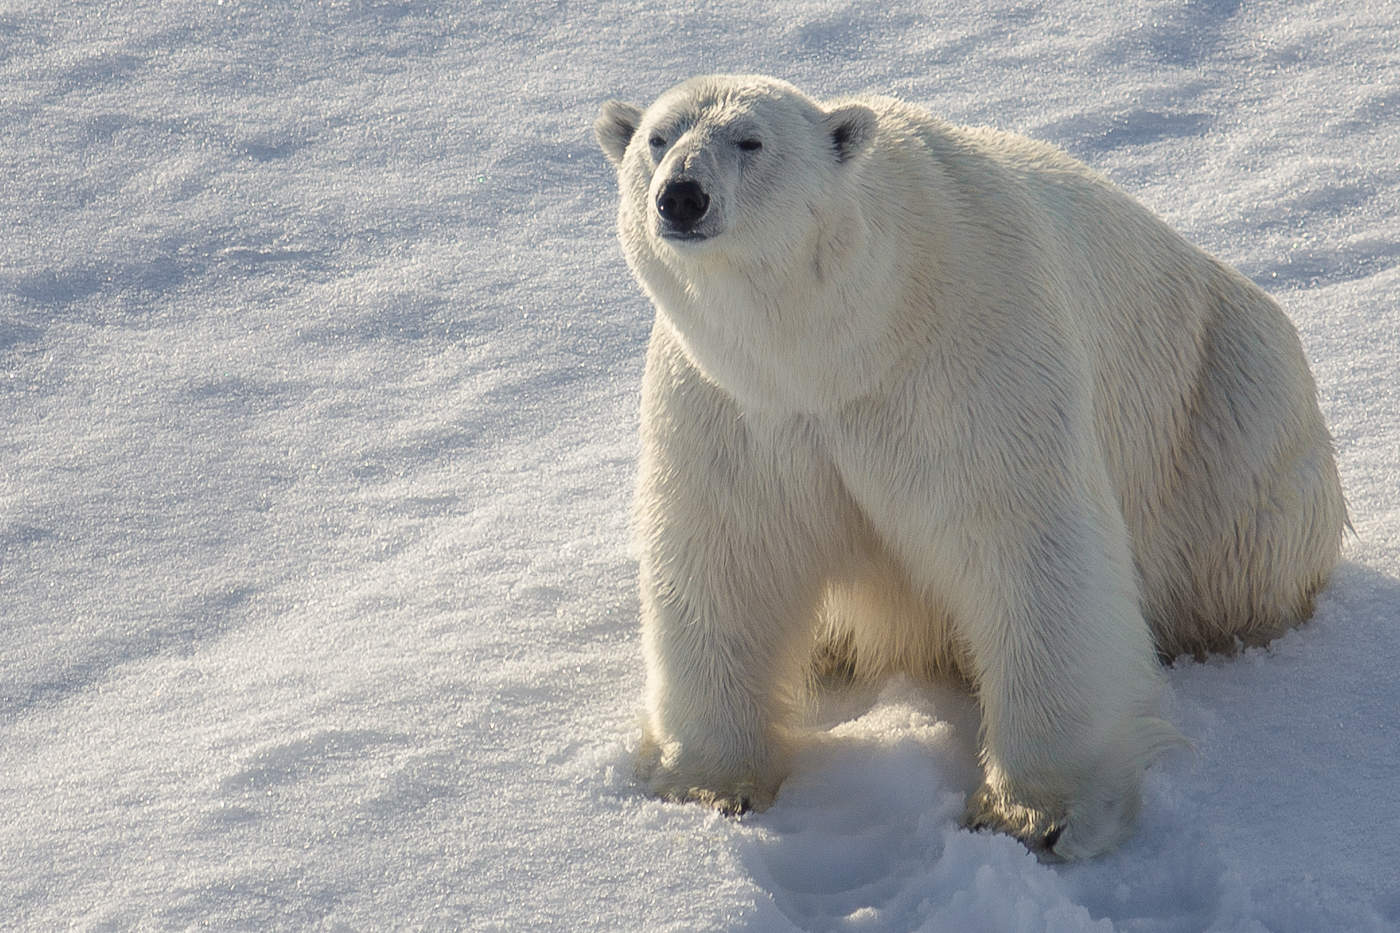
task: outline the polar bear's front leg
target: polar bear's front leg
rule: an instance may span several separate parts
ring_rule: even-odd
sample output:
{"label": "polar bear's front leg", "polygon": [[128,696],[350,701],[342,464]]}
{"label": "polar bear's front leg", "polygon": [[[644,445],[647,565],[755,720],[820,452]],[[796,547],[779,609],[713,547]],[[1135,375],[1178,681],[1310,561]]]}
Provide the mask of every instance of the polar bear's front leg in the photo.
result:
{"label": "polar bear's front leg", "polygon": [[768,806],[786,772],[791,695],[810,647],[820,585],[809,557],[792,548],[799,529],[778,527],[787,510],[756,498],[752,485],[739,501],[731,498],[736,487],[701,494],[671,469],[663,479],[644,477],[641,495],[646,500],[657,494],[647,488],[651,481],[667,482],[667,509],[652,514],[644,531],[641,576],[643,644],[647,672],[646,721],[638,771],[652,792],[669,799],[700,802],[732,814]]}
{"label": "polar bear's front leg", "polygon": [[1152,715],[1160,683],[1147,626],[1139,611],[1121,525],[1107,510],[1086,502],[1068,502],[1006,525],[978,542],[971,591],[980,596],[963,607],[960,628],[972,649],[983,716],[984,785],[970,797],[965,820],[970,827],[1006,831],[1049,858],[1084,858],[1117,846],[1131,831],[1139,807],[1142,772],[1163,750],[1181,741],[1173,727]]}
{"label": "polar bear's front leg", "polygon": [[[767,562],[760,552],[743,553],[734,536],[709,542],[693,539],[685,546],[709,552],[670,567],[653,562],[643,571],[643,637],[647,674],[646,723],[638,771],[652,792],[669,799],[699,802],[732,814],[768,806],[785,774],[788,745],[789,692],[799,674],[797,645],[808,642],[816,601],[794,598],[808,583]],[[682,564],[690,565],[690,573],[671,575]]]}
{"label": "polar bear's front leg", "polygon": [[809,656],[822,584],[843,538],[843,511],[833,471],[815,452],[800,420],[764,419],[740,411],[726,394],[701,377],[660,322],[653,334],[644,385],[641,458],[636,514],[640,569],[643,647],[647,671],[645,729],[637,771],[651,791],[669,799],[698,801],[733,813],[767,806],[785,774],[791,701]]}

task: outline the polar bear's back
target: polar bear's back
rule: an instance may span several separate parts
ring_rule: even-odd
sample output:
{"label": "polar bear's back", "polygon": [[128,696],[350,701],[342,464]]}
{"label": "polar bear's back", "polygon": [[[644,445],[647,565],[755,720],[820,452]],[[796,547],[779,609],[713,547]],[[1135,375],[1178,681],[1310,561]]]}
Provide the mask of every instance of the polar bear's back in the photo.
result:
{"label": "polar bear's back", "polygon": [[1231,649],[1237,639],[1261,644],[1311,614],[1313,595],[1338,560],[1345,508],[1329,435],[1318,406],[1316,389],[1296,330],[1273,299],[1248,279],[1183,239],[1155,215],[1107,182],[1090,176],[1069,186],[1074,193],[1059,220],[1079,238],[1062,255],[1073,301],[1081,302],[1079,333],[1093,368],[1096,429],[1133,543],[1145,613],[1161,650],[1168,656]]}
{"label": "polar bear's back", "polygon": [[[911,254],[949,257],[919,314],[951,306],[973,319],[962,324],[1014,343],[1021,329],[1051,334],[1091,388],[1097,438],[1131,538],[1144,609],[1163,654],[1196,653],[1267,640],[1311,613],[1311,597],[1337,561],[1346,516],[1332,448],[1297,332],[1273,299],[1240,274],[1191,244],[1145,207],[1097,173],[1052,146],[995,130],[955,128],[899,101],[867,100],[880,113],[882,131],[872,183],[907,205],[891,216],[908,227]],[[957,230],[958,236],[921,226],[926,220]],[[922,176],[920,194],[907,190],[911,175]]]}

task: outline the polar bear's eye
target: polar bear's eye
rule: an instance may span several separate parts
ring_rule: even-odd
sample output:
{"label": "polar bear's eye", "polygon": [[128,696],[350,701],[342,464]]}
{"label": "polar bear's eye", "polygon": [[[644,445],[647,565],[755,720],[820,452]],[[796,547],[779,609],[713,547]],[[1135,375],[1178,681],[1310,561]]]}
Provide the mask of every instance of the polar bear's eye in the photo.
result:
{"label": "polar bear's eye", "polygon": [[741,150],[748,152],[759,151],[762,147],[761,141],[751,138],[746,138],[739,141],[738,145]]}
{"label": "polar bear's eye", "polygon": [[649,143],[652,148],[661,148],[665,146],[667,142],[665,138],[659,135],[652,135],[649,140]]}

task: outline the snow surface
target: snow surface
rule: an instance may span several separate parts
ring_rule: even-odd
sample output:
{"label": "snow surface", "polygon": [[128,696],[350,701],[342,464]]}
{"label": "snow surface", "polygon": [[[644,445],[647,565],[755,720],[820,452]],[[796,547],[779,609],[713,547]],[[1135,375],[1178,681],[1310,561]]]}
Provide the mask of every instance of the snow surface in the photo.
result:
{"label": "snow surface", "polygon": [[[1188,0],[837,3],[442,2],[10,2],[0,5],[0,814],[0,926],[23,928],[738,930],[1376,930],[1400,927],[1400,645],[1400,396],[1400,26],[1391,3]],[[1301,331],[1335,435],[1356,533],[1312,623],[1264,651],[1171,669],[1167,709],[1196,747],[1151,771],[1139,833],[1121,851],[1082,865],[1042,866],[1010,839],[957,829],[962,797],[975,781],[975,709],[955,691],[899,680],[875,696],[834,696],[773,809],[739,822],[644,797],[630,775],[641,675],[627,512],[636,454],[636,395],[650,314],[613,241],[614,180],[589,131],[599,102],[613,95],[643,102],[692,73],[723,70],[777,73],[818,95],[893,92],[959,122],[995,124],[1053,141],[1106,172],[1193,238],[1275,292]]]}

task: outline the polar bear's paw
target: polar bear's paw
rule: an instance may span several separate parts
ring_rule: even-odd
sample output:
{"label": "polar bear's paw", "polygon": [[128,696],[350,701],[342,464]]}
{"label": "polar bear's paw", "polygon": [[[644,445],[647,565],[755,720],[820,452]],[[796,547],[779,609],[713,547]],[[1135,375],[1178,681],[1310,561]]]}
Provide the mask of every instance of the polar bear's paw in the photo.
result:
{"label": "polar bear's paw", "polygon": [[755,781],[741,781],[727,787],[698,786],[686,780],[669,780],[654,777],[646,782],[651,793],[667,801],[682,803],[696,803],[730,817],[737,817],[752,812],[760,812],[772,805],[774,795],[760,787]]}
{"label": "polar bear's paw", "polygon": [[963,818],[963,825],[971,831],[990,831],[1008,834],[1019,840],[1042,861],[1060,861],[1065,857],[1055,852],[1055,847],[1064,832],[1066,825],[1063,815],[1056,815],[1044,809],[1029,806],[1015,801],[985,783],[969,797]]}
{"label": "polar bear's paw", "polygon": [[670,754],[664,754],[654,741],[645,740],[639,750],[636,765],[636,775],[651,794],[667,801],[698,804],[717,811],[726,816],[735,817],[751,812],[760,812],[770,807],[776,795],[776,787],[751,777],[719,778],[704,768],[686,767],[673,748]]}
{"label": "polar bear's paw", "polygon": [[666,794],[667,799],[696,803],[716,810],[727,817],[738,817],[750,812],[760,812],[772,804],[771,796],[763,793],[753,784],[743,784],[727,790],[716,790],[708,788],[690,787],[680,794]]}

